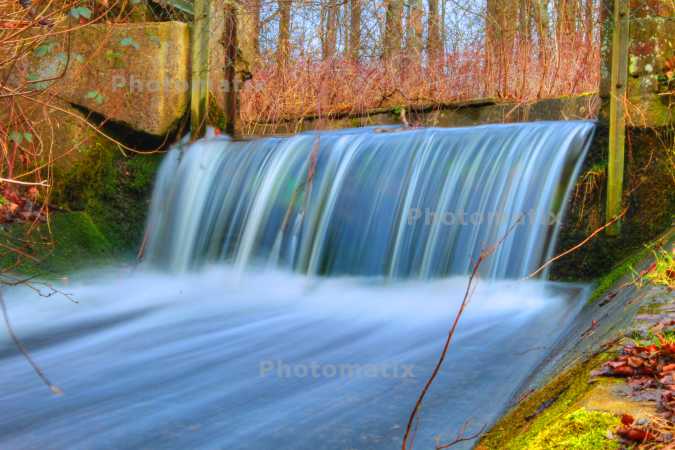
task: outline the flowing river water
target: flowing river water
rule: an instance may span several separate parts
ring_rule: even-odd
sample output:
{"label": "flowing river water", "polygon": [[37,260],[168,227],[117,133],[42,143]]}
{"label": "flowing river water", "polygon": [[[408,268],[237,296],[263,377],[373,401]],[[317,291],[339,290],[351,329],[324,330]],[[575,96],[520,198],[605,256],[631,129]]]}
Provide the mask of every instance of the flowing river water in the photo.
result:
{"label": "flowing river water", "polygon": [[[379,133],[374,130],[345,131],[239,143],[216,138],[170,152],[160,170],[150,213],[145,264],[133,269],[116,267],[75,275],[59,288],[78,303],[59,295],[43,298],[24,286],[5,291],[8,310],[16,331],[37,362],[65,394],[53,397],[7,337],[0,337],[0,449],[120,449],[394,449],[400,446],[408,417],[423,384],[430,375],[467,286],[467,272],[483,248],[496,242],[514,222],[521,220],[481,269],[479,280],[439,376],[424,403],[415,432],[415,449],[450,442],[463,427],[469,435],[494,422],[577,314],[587,294],[585,286],[521,279],[552,253],[564,204],[586,150],[594,126],[586,121]],[[453,223],[459,213],[485,217],[477,222]],[[423,218],[430,211],[442,220]],[[455,448],[470,448],[472,440]]]}

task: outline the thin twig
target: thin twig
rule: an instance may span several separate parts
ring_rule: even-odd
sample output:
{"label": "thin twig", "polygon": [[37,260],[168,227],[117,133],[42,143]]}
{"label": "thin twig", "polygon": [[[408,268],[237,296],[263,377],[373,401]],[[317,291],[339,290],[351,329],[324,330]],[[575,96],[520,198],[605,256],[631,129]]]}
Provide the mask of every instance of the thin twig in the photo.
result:
{"label": "thin twig", "polygon": [[62,395],[63,391],[57,386],[50,382],[43,371],[32,358],[27,350],[15,333],[11,324],[2,292],[0,290],[0,307],[2,311],[7,331],[17,348],[32,367],[36,373],[41,379],[50,389],[54,395]]}
{"label": "thin twig", "polygon": [[44,180],[39,182],[26,182],[14,179],[0,177],[0,182],[2,182],[26,186],[32,186],[49,187],[49,184],[45,181]]}
{"label": "thin twig", "polygon": [[477,275],[479,267],[486,258],[493,254],[496,250],[504,241],[520,221],[522,215],[513,223],[499,241],[482,251],[474,265],[468,281],[464,296],[447,336],[444,346],[434,369],[419,395],[412,411],[409,417],[402,443],[402,450],[411,449],[413,440],[410,438],[410,447],[408,447],[408,443],[410,435],[416,416],[427,393],[430,387],[437,376],[444,361],[449,347],[461,317],[466,307],[473,292],[473,282]]}
{"label": "thin twig", "polygon": [[526,277],[523,279],[530,279],[536,276],[543,270],[554,262],[563,257],[579,249],[588,242],[605,229],[612,225],[623,217],[627,213],[628,208],[626,207],[621,213],[602,226],[597,229],[583,240],[574,246],[567,250],[550,259],[543,264],[537,269]]}
{"label": "thin twig", "polygon": [[484,425],[475,433],[467,437],[464,433],[468,425],[468,422],[466,422],[454,440],[447,444],[436,446],[436,450],[441,450],[449,448],[454,446],[462,442],[469,441],[475,439],[481,435],[485,430],[486,426]]}

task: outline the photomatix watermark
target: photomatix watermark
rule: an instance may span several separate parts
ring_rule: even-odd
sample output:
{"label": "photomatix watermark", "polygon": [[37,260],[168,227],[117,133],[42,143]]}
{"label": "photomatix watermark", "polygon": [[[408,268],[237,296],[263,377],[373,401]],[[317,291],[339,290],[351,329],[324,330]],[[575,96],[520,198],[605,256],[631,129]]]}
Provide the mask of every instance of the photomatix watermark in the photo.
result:
{"label": "photomatix watermark", "polygon": [[[127,75],[119,74],[112,75],[112,91],[123,90],[138,93],[181,92],[189,92],[191,89],[191,83],[187,80],[182,80],[168,75],[163,78],[145,78],[132,74]],[[235,78],[231,83],[227,80],[221,80],[215,87],[224,93],[233,92],[237,92],[243,89],[245,83],[254,89],[258,90],[262,88],[262,84],[250,81],[245,82]],[[201,89],[214,88],[213,84],[206,79],[198,82],[202,84]]]}
{"label": "photomatix watermark", "polygon": [[267,360],[259,362],[259,377],[293,378],[411,378],[415,378],[415,368],[414,364],[384,363],[370,363],[366,364],[352,363],[338,363],[334,364],[314,362],[304,363],[286,363],[281,360]]}
{"label": "photomatix watermark", "polygon": [[544,215],[539,215],[534,209],[518,214],[506,213],[499,211],[483,211],[467,212],[463,210],[451,211],[437,211],[430,208],[412,208],[408,211],[407,218],[407,225],[413,225],[422,220],[424,225],[435,225],[437,224],[450,226],[457,225],[481,225],[485,224],[524,225],[531,225],[550,226],[555,225],[559,222],[560,218],[558,214],[549,211]]}

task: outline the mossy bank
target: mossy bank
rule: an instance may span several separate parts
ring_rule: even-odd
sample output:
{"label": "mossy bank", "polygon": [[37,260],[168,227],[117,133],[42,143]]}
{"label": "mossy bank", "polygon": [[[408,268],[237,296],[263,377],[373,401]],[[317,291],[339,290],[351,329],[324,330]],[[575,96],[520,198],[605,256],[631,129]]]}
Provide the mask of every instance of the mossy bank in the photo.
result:
{"label": "mossy bank", "polygon": [[98,137],[78,150],[78,155],[67,163],[54,166],[50,196],[51,211],[49,221],[35,226],[28,224],[9,224],[2,227],[2,239],[6,244],[24,249],[24,255],[8,252],[3,259],[3,268],[13,268],[23,273],[51,278],[61,276],[73,271],[116,260],[133,260],[143,239],[144,227],[156,171],[161,160],[162,154],[142,155],[137,154],[125,155],[114,143]]}
{"label": "mossy bank", "polygon": [[[650,336],[645,331],[644,319],[673,310],[673,295],[669,288],[653,283],[640,283],[635,281],[636,274],[650,266],[658,253],[645,248],[633,254],[597,284],[595,291],[569,329],[563,330],[563,338],[551,350],[547,357],[520,388],[511,401],[511,407],[482,439],[476,448],[483,449],[541,450],[546,449],[609,449],[622,448],[619,441],[613,438],[622,414],[648,418],[656,414],[655,403],[626,395],[626,382],[621,379],[593,376],[593,371],[615,357],[623,346],[639,338],[642,346]],[[658,239],[668,255],[673,251],[675,228]]]}

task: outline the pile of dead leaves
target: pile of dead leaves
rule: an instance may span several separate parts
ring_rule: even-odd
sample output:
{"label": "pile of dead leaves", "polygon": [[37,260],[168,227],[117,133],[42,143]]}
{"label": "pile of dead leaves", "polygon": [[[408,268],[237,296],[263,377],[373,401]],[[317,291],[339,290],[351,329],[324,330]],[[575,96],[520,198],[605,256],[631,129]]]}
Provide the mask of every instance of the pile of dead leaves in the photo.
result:
{"label": "pile of dead leaves", "polygon": [[35,186],[31,186],[23,191],[13,188],[6,187],[0,190],[0,224],[16,222],[24,222],[45,221],[42,204],[39,201],[39,194],[38,190]]}
{"label": "pile of dead leaves", "polygon": [[[637,443],[658,442],[663,443],[672,442],[672,434],[662,430],[669,430],[673,428],[673,420],[675,416],[675,342],[669,341],[661,334],[656,334],[660,345],[639,346],[632,344],[625,346],[618,357],[606,363],[598,370],[593,372],[593,376],[606,376],[626,378],[633,395],[645,399],[651,399],[656,401],[663,420],[656,428],[652,422],[636,421],[629,415],[622,416],[622,426],[618,429],[616,434],[627,441]],[[675,325],[675,321],[670,321],[666,326],[670,328]]]}

